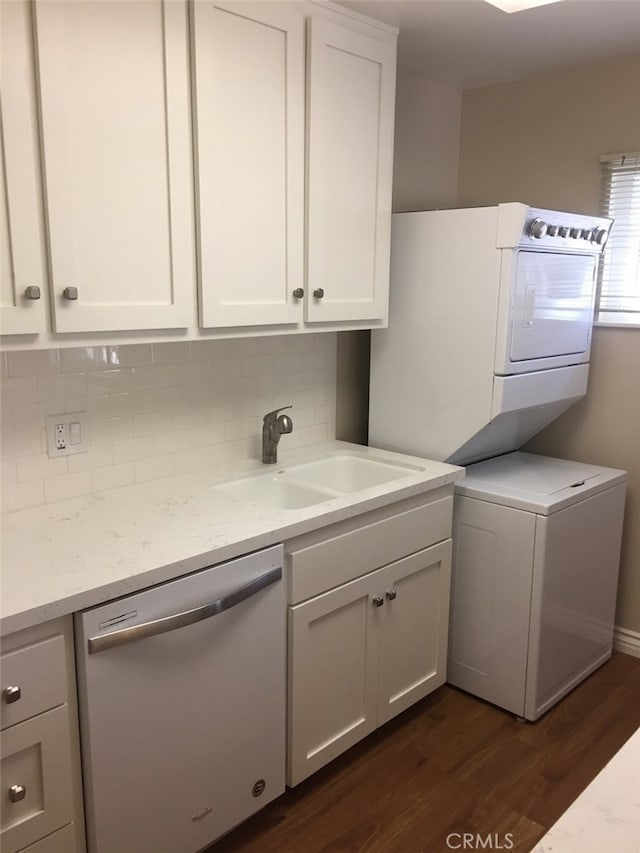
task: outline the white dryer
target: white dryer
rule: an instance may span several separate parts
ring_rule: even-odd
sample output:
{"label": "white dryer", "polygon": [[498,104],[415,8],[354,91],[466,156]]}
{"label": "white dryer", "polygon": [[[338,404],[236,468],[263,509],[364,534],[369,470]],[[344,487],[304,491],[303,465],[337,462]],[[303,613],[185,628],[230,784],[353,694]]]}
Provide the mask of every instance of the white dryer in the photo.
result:
{"label": "white dryer", "polygon": [[535,209],[516,202],[483,208],[398,213],[392,216],[392,232],[389,328],[372,332],[369,431],[370,445],[463,465],[516,449],[586,393],[598,256],[605,244],[612,220],[563,212]]}
{"label": "white dryer", "polygon": [[454,515],[454,572],[453,573],[447,681],[522,717],[533,721],[611,656],[626,477],[626,472],[520,452],[516,452],[470,466],[463,481],[458,484]]}

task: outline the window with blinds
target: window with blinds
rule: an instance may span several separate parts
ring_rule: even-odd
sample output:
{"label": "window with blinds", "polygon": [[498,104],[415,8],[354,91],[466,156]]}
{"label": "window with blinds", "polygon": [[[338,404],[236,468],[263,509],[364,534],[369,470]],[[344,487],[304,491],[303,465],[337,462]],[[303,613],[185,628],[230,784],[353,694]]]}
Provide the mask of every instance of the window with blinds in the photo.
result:
{"label": "window with blinds", "polygon": [[602,170],[602,212],[615,220],[609,240],[600,262],[596,320],[605,323],[640,325],[640,152],[601,156]]}

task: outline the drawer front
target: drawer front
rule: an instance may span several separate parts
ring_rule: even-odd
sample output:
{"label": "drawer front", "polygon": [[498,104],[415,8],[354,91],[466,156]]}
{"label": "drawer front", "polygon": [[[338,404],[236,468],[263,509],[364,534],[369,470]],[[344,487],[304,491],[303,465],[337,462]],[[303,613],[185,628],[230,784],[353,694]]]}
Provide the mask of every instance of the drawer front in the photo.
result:
{"label": "drawer front", "polygon": [[2,730],[66,702],[67,692],[65,649],[65,642],[62,634],[58,634],[41,641],[4,653],[0,659],[1,675],[1,697],[0,704]]}
{"label": "drawer front", "polygon": [[22,849],[19,853],[75,853],[76,849],[76,844],[74,834],[74,824],[69,824],[59,830]]}
{"label": "drawer front", "polygon": [[72,821],[73,817],[69,729],[66,705],[12,727],[3,733],[0,781],[2,801],[0,847],[4,853],[13,853],[42,838]]}
{"label": "drawer front", "polygon": [[450,537],[452,528],[453,496],[447,496],[368,524],[364,523],[361,527],[289,553],[290,579],[290,603],[295,604],[326,591]]}

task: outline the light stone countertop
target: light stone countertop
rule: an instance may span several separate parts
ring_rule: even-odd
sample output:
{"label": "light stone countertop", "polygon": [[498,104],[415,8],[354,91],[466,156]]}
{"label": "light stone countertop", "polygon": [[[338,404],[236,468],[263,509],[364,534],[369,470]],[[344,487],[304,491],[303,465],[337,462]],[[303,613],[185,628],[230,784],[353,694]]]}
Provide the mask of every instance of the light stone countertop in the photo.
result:
{"label": "light stone countertop", "polygon": [[[343,442],[335,441],[287,452],[281,448],[278,466],[265,466],[256,459],[158,480],[2,515],[2,533],[0,589],[0,634],[6,634],[122,596],[360,514],[452,483],[464,476],[463,468]],[[215,486],[235,478],[279,471],[284,467],[346,453],[408,465],[417,469],[401,479],[299,509],[275,510],[216,492]]]}
{"label": "light stone countertop", "polygon": [[532,853],[602,853],[607,850],[616,853],[640,853],[640,728],[623,746],[534,848]]}

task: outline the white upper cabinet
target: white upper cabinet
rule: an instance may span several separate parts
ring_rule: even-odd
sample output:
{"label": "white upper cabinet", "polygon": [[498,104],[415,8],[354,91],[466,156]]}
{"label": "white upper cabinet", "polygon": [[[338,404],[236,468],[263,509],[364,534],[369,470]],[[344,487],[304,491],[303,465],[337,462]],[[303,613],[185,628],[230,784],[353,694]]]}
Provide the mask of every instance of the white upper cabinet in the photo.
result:
{"label": "white upper cabinet", "polygon": [[388,302],[396,48],[395,39],[382,41],[317,17],[308,21],[308,173],[307,177],[308,245],[307,288],[309,292],[305,319],[309,322],[360,321],[386,320]]}
{"label": "white upper cabinet", "polygon": [[195,273],[187,8],[181,1],[131,0],[124,2],[70,2],[43,0],[35,3],[36,49],[41,111],[42,154],[55,332],[67,332],[180,328],[193,324]]}
{"label": "white upper cabinet", "polygon": [[195,2],[193,19],[195,132],[197,165],[200,303],[200,325],[204,327],[248,326],[297,323],[301,318],[301,291],[303,283],[304,163],[304,16],[297,4],[253,2],[211,3]]}
{"label": "white upper cabinet", "polygon": [[39,158],[31,32],[30,5],[17,1],[0,4],[0,252],[0,334],[27,334],[42,331],[45,326],[45,302],[46,276],[39,176]]}
{"label": "white upper cabinet", "polygon": [[[104,340],[107,332],[122,340],[176,339],[314,330],[373,328],[387,324],[388,304],[395,77],[397,31],[335,5],[299,0],[0,0],[1,45],[0,334],[31,334],[33,346],[79,345]],[[15,349],[25,342],[5,337],[1,345]]]}
{"label": "white upper cabinet", "polygon": [[[195,0],[193,22],[195,113],[200,271],[200,325],[206,327],[330,324],[357,327],[381,325],[387,319],[389,268],[396,50],[396,36],[352,18],[341,21],[341,15],[301,3],[243,2],[212,3]],[[305,216],[307,224],[307,272],[304,276]],[[305,162],[307,170],[306,199],[304,181]]]}

